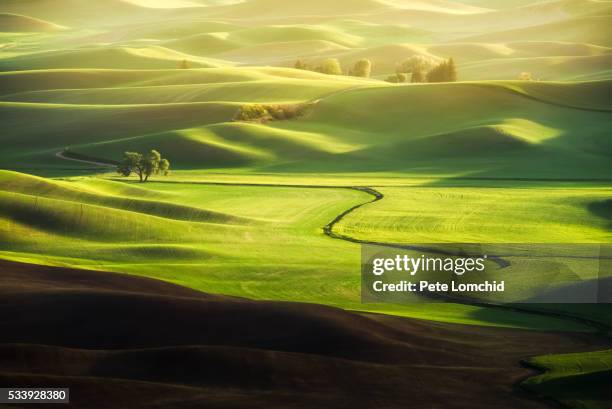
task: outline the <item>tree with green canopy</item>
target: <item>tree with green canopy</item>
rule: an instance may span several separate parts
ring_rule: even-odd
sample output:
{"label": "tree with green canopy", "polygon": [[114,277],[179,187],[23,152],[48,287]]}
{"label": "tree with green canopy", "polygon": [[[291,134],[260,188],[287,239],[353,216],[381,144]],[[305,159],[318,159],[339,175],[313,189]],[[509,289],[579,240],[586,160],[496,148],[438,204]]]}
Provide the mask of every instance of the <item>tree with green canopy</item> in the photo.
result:
{"label": "tree with green canopy", "polygon": [[151,150],[146,156],[137,152],[125,152],[122,160],[116,169],[118,173],[125,177],[129,176],[133,173],[137,174],[141,183],[147,182],[150,176],[159,174],[166,175],[169,173],[170,163],[167,159],[162,158],[160,153],[155,150]]}
{"label": "tree with green canopy", "polygon": [[334,58],[330,58],[325,60],[317,67],[317,71],[321,73],[332,75],[342,75],[343,71],[340,63],[338,59]]}

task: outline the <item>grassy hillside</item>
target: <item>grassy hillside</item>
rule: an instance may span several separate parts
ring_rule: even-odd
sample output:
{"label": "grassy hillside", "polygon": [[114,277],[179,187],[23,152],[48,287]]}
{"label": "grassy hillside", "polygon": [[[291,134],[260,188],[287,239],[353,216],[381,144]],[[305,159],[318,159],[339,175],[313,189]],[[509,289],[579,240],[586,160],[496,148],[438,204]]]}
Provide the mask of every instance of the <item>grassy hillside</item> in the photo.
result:
{"label": "grassy hillside", "polygon": [[583,42],[605,46],[609,46],[612,44],[610,38],[610,23],[612,16],[607,15],[600,15],[571,19],[523,28],[470,37],[469,41],[528,41],[532,40],[547,41],[558,41]]}
{"label": "grassy hillside", "polygon": [[306,101],[360,84],[358,81],[350,82],[328,80],[314,81],[310,80],[278,78],[274,79],[263,79],[257,81],[201,84],[136,86],[111,88],[68,89],[64,90],[32,91],[4,96],[6,101],[60,104],[119,105],[185,103],[200,102],[274,103],[294,103]]}
{"label": "grassy hillside", "polygon": [[7,0],[2,2],[2,11],[30,16],[69,26],[86,26],[93,22],[102,23],[126,21],[135,18],[142,18],[146,15],[159,17],[161,13],[121,0],[96,1],[82,0]]}
{"label": "grassy hillside", "polygon": [[[12,51],[0,57],[0,68],[6,70],[24,70],[36,68],[97,68],[162,69],[175,68],[183,60],[189,61],[191,67],[229,66],[235,64],[288,66],[298,57],[316,63],[327,57],[337,57],[347,67],[360,58],[369,58],[374,62],[374,74],[383,76],[393,72],[397,63],[415,54],[430,55],[435,58],[454,57],[466,69],[462,79],[474,80],[497,79],[515,79],[523,71],[532,72],[535,78],[554,80],[611,78],[602,55],[608,54],[609,18],[611,7],[607,1],[573,0],[509,4],[503,7],[482,8],[455,2],[426,0],[384,2],[369,0],[348,4],[319,1],[288,5],[277,0],[252,0],[235,4],[222,2],[194,3],[197,7],[183,7],[188,4],[175,3],[174,7],[116,0],[110,9],[97,1],[85,3],[79,0],[62,0],[69,12],[59,13],[50,2],[6,1],[0,9],[8,19],[4,31],[52,31],[47,36],[7,36],[5,45]],[[72,27],[57,34],[53,34],[54,23]]]}
{"label": "grassy hillside", "polygon": [[66,28],[44,20],[16,14],[4,13],[0,13],[0,32],[52,32]]}
{"label": "grassy hillside", "polygon": [[[163,83],[215,80],[210,84],[161,85],[151,78],[140,83],[130,83],[133,73],[122,79],[122,72],[84,71],[85,78],[98,78],[106,84],[111,81],[120,87],[21,92],[5,96],[1,107],[14,132],[5,137],[7,158],[21,164],[57,161],[54,154],[68,147],[75,152],[116,160],[124,150],[156,145],[164,149],[177,168],[194,169],[205,167],[244,167],[274,170],[327,171],[374,171],[423,173],[422,166],[441,175],[469,175],[473,177],[608,178],[607,158],[611,149],[606,130],[609,123],[607,91],[610,82],[588,82],[572,85],[557,83],[493,83],[390,86],[367,81],[338,79],[318,74],[303,78],[287,78],[302,75],[300,70],[270,71],[231,69],[226,73],[227,79],[246,79],[239,82],[224,82],[224,71],[219,69],[213,77],[203,70],[184,75],[155,72]],[[256,102],[275,103],[297,103],[321,99],[310,113],[301,119],[274,122],[264,125],[238,127],[229,123],[240,104]],[[44,128],[28,123],[31,114],[46,120]],[[84,136],[80,131],[83,124],[103,124]],[[20,74],[9,74],[12,86],[19,87]],[[49,131],[59,136],[50,140],[40,137]],[[70,120],[76,111],[80,116],[79,125]],[[49,72],[50,78],[61,78],[62,72]],[[433,107],[446,113],[441,121]],[[136,118],[154,115],[150,120],[139,122]],[[33,73],[25,73],[23,78],[36,78]]]}
{"label": "grassy hillside", "polygon": [[[501,327],[592,332],[610,324],[609,308],[599,305],[523,305],[528,311],[479,305],[462,298],[461,303],[363,304],[360,298],[360,246],[356,241],[409,244],[417,242],[534,243],[612,243],[611,101],[612,83],[611,2],[606,0],[510,0],[506,1],[392,0],[289,1],[265,0],[6,0],[0,2],[0,189],[0,258],[61,267],[58,277],[102,277],[90,270],[113,271],[178,283],[197,291],[262,300],[302,302],[433,321]],[[468,338],[487,350],[514,351],[520,340],[542,340],[544,347],[522,347],[505,357],[503,373],[481,407],[499,407],[500,396],[511,396],[517,407],[539,407],[540,402],[509,393],[512,383],[526,374],[516,363],[527,356],[608,347],[608,342],[583,334],[551,346],[561,335],[511,331],[513,341],[485,333],[505,330],[455,327],[441,336],[442,324],[405,322],[384,315],[368,315],[367,321],[394,333],[386,348],[412,350],[424,342],[443,369],[425,361],[409,370],[433,381],[452,367],[467,384],[495,372],[458,347]],[[326,362],[314,355],[276,351],[279,329],[290,321],[309,326],[299,348],[311,346],[313,325],[329,336],[329,351],[357,351],[353,339],[361,340],[362,328],[343,325],[358,315],[310,305],[333,315],[306,316],[276,309],[252,319],[258,325],[272,317],[271,332],[249,344],[269,340],[263,355],[240,349],[241,371],[231,372],[232,400],[256,373],[304,386],[303,379],[332,379]],[[532,391],[578,409],[604,407],[609,397],[596,389],[609,381],[607,353],[536,358],[531,363],[552,370],[526,383]],[[119,161],[126,150],[144,152],[157,148],[172,164],[172,174],[142,185],[119,177],[107,163]],[[459,83],[393,84],[384,80],[406,60],[419,55],[432,63],[453,57]],[[515,272],[520,260],[509,257],[508,299],[529,299],[532,289],[557,283],[557,276]],[[236,113],[247,104],[279,104],[306,107],[298,117],[282,120],[235,121]],[[92,286],[95,297],[76,295],[61,307],[99,314],[108,305],[133,312],[135,294],[110,299]],[[236,368],[235,352],[176,351],[174,342],[167,356],[208,364],[216,356],[220,367]],[[170,305],[147,293],[146,309],[155,308],[177,314],[197,309],[179,296]],[[328,58],[339,59],[341,75],[327,75],[314,70]],[[372,62],[370,79],[347,75],[362,58]],[[404,378],[404,368],[381,369],[371,361],[364,372]],[[582,270],[591,258],[573,260],[570,267],[593,280],[592,270]],[[233,315],[247,322],[253,310],[234,307],[218,323]],[[140,369],[140,355],[129,352],[111,359],[139,363],[125,367]],[[78,352],[86,364],[100,369],[100,355]],[[193,342],[181,326],[194,320],[171,318],[185,342]],[[141,379],[120,370],[105,375],[127,376],[134,388],[143,388]],[[13,305],[41,305],[38,298],[15,297]],[[45,292],[49,310],[67,299]],[[367,350],[387,338],[367,332]],[[301,373],[306,357],[315,358],[315,372]],[[422,395],[443,396],[437,388],[419,390]],[[5,357],[24,348],[0,346]],[[452,402],[473,402],[453,391]],[[52,350],[59,361],[74,352]],[[376,407],[388,403],[377,390]],[[72,374],[99,376],[95,369]],[[309,69],[293,69],[299,58]],[[257,309],[269,304],[241,301]],[[228,298],[209,294],[220,305]],[[48,368],[23,366],[47,374]],[[154,361],[158,352],[141,355]],[[377,201],[368,187],[381,192]]]}
{"label": "grassy hillside", "polygon": [[[380,188],[386,199],[373,205],[363,207],[346,218],[338,226],[338,232],[356,238],[383,242],[414,243],[454,242],[459,243],[486,243],[492,241],[498,243],[567,243],[612,242],[612,235],[609,229],[610,219],[598,214],[595,210],[597,203],[605,203],[612,193],[609,188],[569,188],[560,183],[556,188],[553,183],[549,189],[531,188],[525,183],[522,187],[492,188],[481,182],[484,187],[447,187],[441,191],[440,187]],[[446,211],[452,206],[453,212]],[[542,217],[546,212],[549,217]]]}
{"label": "grassy hillside", "polygon": [[222,65],[217,61],[189,55],[162,47],[128,47],[84,49],[35,53],[18,56],[8,59],[0,59],[0,69],[7,71],[30,69],[63,69],[88,68],[141,69],[169,69],[178,68],[182,60],[189,60],[193,68],[212,67]]}
{"label": "grassy hillside", "polygon": [[570,407],[582,407],[600,409],[607,408],[612,397],[609,390],[600,386],[609,383],[612,378],[612,351],[607,350],[597,352],[574,354],[539,356],[528,360],[529,364],[545,371],[544,374],[529,379],[523,382],[522,386],[540,395],[554,400]]}
{"label": "grassy hillside", "polygon": [[[338,140],[354,144],[355,150],[339,156],[333,164],[318,164],[306,163],[297,166],[306,170],[328,166],[338,171],[359,170],[397,171],[426,169],[424,173],[460,173],[471,176],[542,177],[578,177],[577,168],[581,177],[597,178],[609,177],[609,167],[605,164],[610,151],[610,145],[606,130],[609,123],[608,104],[601,110],[590,109],[585,103],[600,105],[596,94],[590,97],[595,87],[586,84],[575,87],[576,101],[588,101],[565,106],[569,101],[563,98],[564,86],[553,84],[534,84],[517,93],[516,83],[487,83],[481,84],[413,85],[390,87],[372,87],[339,94],[321,101],[310,116],[301,121],[273,124],[280,129],[314,132],[335,136]],[[568,163],[581,163],[569,172]]]}
{"label": "grassy hillside", "polygon": [[359,303],[359,276],[352,267],[359,264],[359,246],[323,235],[322,227],[345,209],[370,199],[367,194],[353,190],[286,187],[201,185],[178,183],[150,183],[144,186],[93,179],[69,181],[52,181],[11,172],[3,172],[0,182],[2,256],[23,261],[121,271],[158,278],[209,292],[243,296],[251,298],[315,302],[349,308],[463,323],[540,328],[586,329],[571,321],[455,304],[416,304],[411,306],[377,305],[365,306]]}
{"label": "grassy hillside", "polygon": [[[145,148],[153,143],[173,157],[176,168],[221,167],[245,166],[255,161],[264,164],[297,159],[308,151],[327,152],[331,149],[317,146],[318,142],[328,140],[331,146],[348,146],[333,139],[288,131],[269,131],[279,144],[262,151],[256,139],[251,140],[221,131],[228,126],[206,128],[206,125],[223,124],[230,122],[241,104],[257,102],[276,103],[300,103],[352,88],[371,85],[367,80],[335,78],[319,74],[287,69],[262,68],[258,69],[194,70],[183,73],[175,71],[53,71],[9,73],[1,76],[13,90],[23,89],[70,86],[73,78],[90,87],[85,89],[58,89],[46,91],[24,91],[4,96],[5,102],[0,104],[2,115],[15,131],[5,137],[6,160],[22,166],[42,163],[57,164],[56,153],[69,147],[74,151],[112,159],[120,156],[125,149]],[[274,152],[284,143],[294,147],[289,159]],[[31,114],[44,119],[44,126],[28,122]],[[51,139],[40,137],[50,132],[59,136]],[[84,125],[92,129],[86,137],[82,132]],[[79,115],[79,122],[75,123],[72,119],[75,114]],[[268,127],[261,127],[259,133],[265,133]]]}
{"label": "grassy hillside", "polygon": [[535,73],[538,79],[545,80],[557,79],[562,80],[575,80],[579,81],[590,80],[597,80],[610,78],[610,63],[612,59],[611,54],[592,56],[520,58],[512,59],[511,58],[464,64],[462,67],[464,79],[475,79],[480,77],[483,71],[494,72],[495,74],[488,76],[493,79],[511,78],[514,74],[517,78],[523,72]]}
{"label": "grassy hillside", "polygon": [[[204,103],[121,106],[117,105],[95,106],[85,106],[42,104],[1,103],[0,108],[7,124],[22,130],[18,134],[14,133],[4,139],[6,141],[5,160],[19,166],[35,163],[54,164],[62,161],[54,157],[55,153],[73,145],[92,143],[113,139],[124,139],[139,135],[146,135],[176,129],[187,128],[208,122],[213,123],[230,119],[238,107],[229,103]],[[58,135],[52,139],[41,139],[41,133]],[[34,115],[43,122],[32,123],[27,119]],[[75,114],[79,116],[79,122],[71,121]]]}
{"label": "grassy hillside", "polygon": [[[161,70],[73,69],[51,70],[36,70],[5,72],[0,73],[0,90],[5,94],[9,94],[28,91],[57,90],[61,89],[116,88],[175,85],[195,85],[214,83],[244,82],[268,80],[281,80],[289,78],[306,79],[330,80],[330,77],[313,72],[269,67],[250,67],[246,68],[232,67],[225,67],[218,69],[199,69],[179,70],[175,69]],[[356,84],[355,79],[334,77],[335,82],[349,83]]]}

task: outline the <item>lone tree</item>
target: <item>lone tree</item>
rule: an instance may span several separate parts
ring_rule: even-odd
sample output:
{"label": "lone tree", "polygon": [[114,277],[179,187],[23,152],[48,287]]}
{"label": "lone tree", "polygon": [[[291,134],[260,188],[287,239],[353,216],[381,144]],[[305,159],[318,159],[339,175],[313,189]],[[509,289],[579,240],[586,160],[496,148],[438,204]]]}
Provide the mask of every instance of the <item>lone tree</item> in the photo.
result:
{"label": "lone tree", "polygon": [[303,60],[299,59],[295,61],[294,68],[303,70],[307,70],[308,68],[308,66]]}
{"label": "lone tree", "polygon": [[369,78],[371,74],[372,64],[369,59],[361,59],[355,63],[354,68],[350,71],[350,75],[357,77]]}
{"label": "lone tree", "polygon": [[189,61],[185,59],[183,59],[179,64],[179,68],[182,69],[187,69],[191,68]]}
{"label": "lone tree", "polygon": [[123,159],[120,163],[117,168],[118,173],[126,177],[130,176],[133,172],[137,174],[141,183],[147,182],[150,176],[159,174],[166,175],[169,173],[170,163],[167,159],[163,159],[158,151],[152,149],[146,156],[136,152],[125,152]]}
{"label": "lone tree", "polygon": [[338,59],[334,58],[330,58],[325,60],[318,66],[316,71],[326,74],[333,75],[342,75],[343,71],[340,63]]}

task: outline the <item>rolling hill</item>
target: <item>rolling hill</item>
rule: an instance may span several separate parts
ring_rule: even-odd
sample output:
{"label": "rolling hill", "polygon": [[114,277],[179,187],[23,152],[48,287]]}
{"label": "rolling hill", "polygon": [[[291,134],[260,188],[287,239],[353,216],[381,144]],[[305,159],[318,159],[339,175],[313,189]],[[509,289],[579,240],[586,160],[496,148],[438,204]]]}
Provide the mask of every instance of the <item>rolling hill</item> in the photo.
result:
{"label": "rolling hill", "polygon": [[[86,408],[128,405],[133,408],[150,407],[161,399],[165,408],[223,407],[230,400],[233,408],[249,408],[262,405],[272,408],[286,408],[289,402],[299,402],[298,408],[359,406],[365,408],[378,408],[382,398],[364,399],[355,395],[356,386],[369,397],[384,393],[384,403],[390,407],[400,407],[408,399],[417,408],[429,407],[432,402],[451,408],[483,408],[510,403],[531,409],[543,408],[546,404],[525,398],[520,392],[507,387],[514,379],[525,377],[530,371],[515,364],[520,357],[553,351],[563,352],[600,345],[594,338],[494,328],[473,327],[468,332],[461,326],[354,313],[312,304],[261,302],[211,295],[155,280],[112,273],[37,266],[0,261],[2,308],[13,317],[0,323],[0,358],[3,363],[2,382],[18,385],[61,385],[71,388],[71,404]],[[437,383],[442,379],[449,384],[449,393],[424,392],[419,382]],[[466,403],[471,393],[478,393],[481,404]],[[56,331],[46,331],[51,321]],[[502,355],[496,346],[505,345]],[[25,327],[24,321],[38,324]]]}
{"label": "rolling hill", "polygon": [[[609,53],[609,2],[584,0],[560,0],[522,4],[502,9],[474,7],[465,4],[430,0],[383,2],[372,0],[352,2],[348,8],[341,2],[334,5],[320,1],[288,5],[277,0],[253,0],[237,3],[214,2],[196,3],[194,8],[178,2],[174,7],[116,0],[116,6],[99,11],[99,1],[86,8],[79,0],[65,0],[70,11],[61,20],[48,2],[7,2],[0,10],[13,19],[16,13],[23,14],[21,25],[44,25],[35,30],[47,31],[54,26],[43,19],[70,26],[61,36],[49,33],[36,39],[8,35],[4,47],[11,50],[0,62],[0,70],[16,70],[62,68],[173,69],[185,59],[192,68],[243,65],[291,66],[298,57],[316,63],[328,57],[338,58],[346,68],[362,57],[374,62],[373,74],[382,77],[393,72],[398,63],[411,56],[421,54],[436,59],[454,57],[466,74],[459,77],[466,80],[516,79],[521,72],[531,72],[537,78],[553,80],[610,78],[606,57]],[[98,27],[90,31],[84,26],[95,17]]]}
{"label": "rolling hill", "polygon": [[65,27],[46,21],[39,19],[21,15],[5,13],[0,13],[0,32],[56,32],[54,31],[65,29]]}
{"label": "rolling hill", "polygon": [[164,13],[122,0],[95,1],[83,0],[7,0],[2,2],[1,11],[34,17],[73,27],[87,26],[93,22],[98,23],[117,23],[123,21],[129,21],[135,18],[142,19],[153,19],[158,18]]}
{"label": "rolling hill", "polygon": [[220,62],[208,59],[185,54],[159,46],[150,47],[125,47],[66,50],[59,52],[45,52],[29,54],[8,59],[0,59],[0,69],[7,71],[30,69],[72,69],[76,68],[103,69],[170,69],[179,67],[180,63],[185,60],[189,60],[189,64],[196,68],[219,66]]}
{"label": "rolling hill", "polygon": [[[363,81],[333,82],[316,75],[311,79],[279,79],[193,85],[137,86],[114,88],[25,92],[6,96],[2,107],[10,125],[19,131],[4,152],[17,161],[44,161],[44,150],[50,162],[56,162],[55,153],[69,147],[76,152],[92,156],[106,157],[95,153],[107,148],[106,159],[117,158],[122,151],[150,144],[163,146],[178,168],[197,168],[206,163],[216,167],[251,166],[288,169],[322,169],[350,171],[373,169],[392,171],[415,171],[425,164],[436,167],[440,173],[472,172],[495,157],[496,168],[488,167],[491,174],[503,173],[508,175],[546,177],[563,174],[567,163],[579,164],[581,172],[573,177],[606,177],[608,169],[605,165],[611,147],[606,132],[611,107],[605,97],[610,81],[581,83],[570,86],[554,83],[494,82],[490,83],[389,86]],[[261,127],[249,137],[219,131],[232,119],[240,104],[256,102],[302,102],[321,98],[310,114],[297,120],[273,122]],[[293,153],[283,156],[259,144],[257,134],[267,132],[276,143],[293,145]],[[105,123],[109,117],[117,118],[113,123],[89,133],[86,140],[79,131],[83,123]],[[38,117],[45,117],[46,127],[25,126],[33,112]],[[434,119],[433,105],[447,113],[442,121]],[[40,136],[49,131],[63,136],[47,142]],[[317,142],[343,147],[339,150],[317,149]],[[442,163],[436,161],[444,147],[453,147]],[[69,119],[75,111],[82,117],[78,127]],[[155,119],[136,123],[134,118],[150,116],[155,111]],[[309,145],[295,144],[295,135],[310,141]],[[409,127],[419,129],[408,135],[403,131]],[[406,104],[412,107],[408,113],[404,111]],[[248,153],[249,159],[237,159]],[[236,68],[235,73],[249,73]],[[211,155],[202,153],[210,148]],[[333,151],[334,161],[328,160]],[[211,163],[211,156],[219,156]]]}
{"label": "rolling hill", "polygon": [[[0,2],[0,292],[0,364],[0,384],[71,386],[77,408],[326,407],[450,408],[545,407],[547,403],[527,394],[526,390],[575,408],[600,409],[609,397],[599,391],[609,384],[608,358],[609,340],[610,310],[603,304],[532,304],[538,289],[565,290],[563,278],[579,276],[593,285],[595,256],[571,255],[564,271],[550,259],[541,264],[561,275],[520,272],[521,258],[503,253],[499,267],[485,274],[505,273],[508,289],[501,301],[522,301],[510,307],[487,295],[451,298],[437,293],[414,302],[368,304],[361,298],[360,247],[365,242],[409,248],[416,243],[498,243],[588,243],[602,255],[612,240],[612,138],[611,2],[606,0],[352,0],[300,2],[273,0],[6,0]],[[435,63],[453,57],[459,81],[430,83],[392,83],[402,62],[417,55]],[[115,167],[127,150],[146,153],[155,148],[172,163],[170,175],[153,174],[147,184],[118,174]],[[330,57],[342,65],[332,76],[314,70]],[[548,372],[518,385],[533,371],[519,365],[522,359]],[[372,63],[370,75],[354,77],[356,62],[366,59]],[[237,113],[266,111],[271,115],[236,121]]]}

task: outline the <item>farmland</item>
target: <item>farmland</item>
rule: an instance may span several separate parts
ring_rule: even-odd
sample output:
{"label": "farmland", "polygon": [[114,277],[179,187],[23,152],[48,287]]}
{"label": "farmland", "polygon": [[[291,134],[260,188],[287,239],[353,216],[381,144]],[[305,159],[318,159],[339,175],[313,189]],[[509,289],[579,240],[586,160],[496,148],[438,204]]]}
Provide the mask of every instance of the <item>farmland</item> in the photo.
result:
{"label": "farmland", "polygon": [[[370,0],[296,3],[273,0],[86,0],[5,0],[0,7],[0,251],[7,278],[7,308],[50,300],[46,291],[58,291],[48,309],[63,308],[64,292],[91,291],[105,306],[112,291],[127,308],[139,305],[142,294],[125,295],[140,285],[148,295],[166,296],[188,316],[212,314],[210,305],[187,306],[184,297],[212,297],[230,311],[264,308],[282,324],[291,316],[320,328],[342,335],[328,341],[333,357],[380,364],[391,358],[401,337],[399,356],[411,356],[410,348],[438,329],[449,337],[426,353],[423,364],[470,366],[493,371],[491,340],[515,339],[501,359],[507,366],[541,353],[529,363],[548,372],[523,383],[525,388],[574,408],[604,408],[607,400],[583,385],[607,383],[608,352],[591,352],[609,348],[609,307],[597,304],[497,306],[464,298],[441,303],[363,304],[360,298],[360,243],[407,245],[418,243],[567,244],[609,245],[612,241],[612,106],[609,96],[612,90],[612,2],[591,0],[507,1]],[[171,172],[138,184],[137,176],[120,177],[114,166],[127,150],[145,153],[154,148],[171,161]],[[458,81],[413,83],[402,67],[416,57],[432,66],[453,59]],[[508,366],[509,377],[481,405],[510,401],[542,407],[509,390],[529,371]],[[311,347],[270,346],[265,339],[279,337],[273,324],[239,345],[302,354],[312,353]],[[478,362],[435,358],[454,341],[485,351]],[[109,346],[56,340],[34,330],[32,339],[2,338],[3,343],[31,341],[56,347],[94,349]],[[549,277],[525,274],[509,278],[510,295],[527,299],[526,287],[548,284]],[[317,365],[300,355],[275,363],[299,382]],[[239,120],[237,114],[248,107],[282,108],[297,115]],[[256,374],[275,364],[245,351]],[[195,328],[176,328],[184,342],[200,342]],[[118,344],[117,348],[176,347],[168,340],[139,345]],[[344,344],[337,340],[353,340],[364,348],[336,356]],[[356,62],[366,59],[371,66],[368,75],[356,76]],[[102,352],[82,352],[83,362],[102,362]],[[376,343],[357,330],[362,319],[376,335]],[[25,272],[13,262],[34,264],[40,273]],[[308,402],[316,407],[320,390],[313,386]],[[324,72],[330,59],[341,68],[337,73]],[[572,261],[572,268],[581,269],[589,260]],[[470,344],[470,330],[484,337]],[[519,341],[547,343],[522,348]],[[171,394],[181,395],[175,385],[165,384]],[[368,345],[380,352],[370,361]],[[568,396],[573,384],[584,393]],[[400,378],[397,367],[384,375]],[[164,311],[157,297],[149,304]],[[224,388],[214,399],[228,399]],[[117,372],[133,381],[148,380]],[[232,343],[231,338],[202,343]],[[59,278],[79,277],[76,284]],[[24,273],[24,284],[12,276]],[[306,327],[291,336],[303,336]]]}

